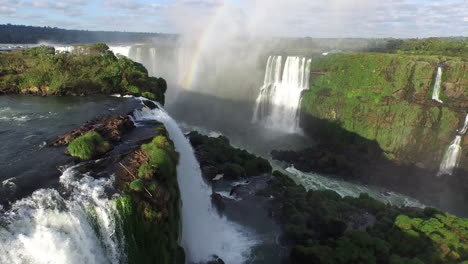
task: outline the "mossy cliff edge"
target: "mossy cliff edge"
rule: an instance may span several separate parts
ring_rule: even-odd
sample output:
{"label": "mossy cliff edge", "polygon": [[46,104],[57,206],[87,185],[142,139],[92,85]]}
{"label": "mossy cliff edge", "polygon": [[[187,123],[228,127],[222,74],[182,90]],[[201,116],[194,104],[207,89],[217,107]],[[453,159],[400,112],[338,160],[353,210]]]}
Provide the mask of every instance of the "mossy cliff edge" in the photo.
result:
{"label": "mossy cliff edge", "polygon": [[176,168],[178,161],[178,154],[175,150],[173,142],[169,138],[166,129],[162,126],[158,128],[158,136],[154,137],[149,143],[143,145],[128,156],[120,163],[121,168],[117,175],[118,184],[124,192],[123,196],[117,199],[117,209],[122,222],[123,231],[126,239],[126,250],[128,258],[128,263],[185,263],[185,257],[184,251],[177,242],[180,237],[181,224],[180,205],[180,194],[177,181]]}
{"label": "mossy cliff edge", "polygon": [[[463,126],[468,107],[468,89],[464,89],[468,82],[468,62],[466,57],[454,57],[369,53],[338,53],[314,58],[311,65],[311,80],[310,89],[304,92],[301,106],[302,112],[302,124],[307,132],[321,139],[348,144],[364,144],[368,141],[375,141],[390,159],[429,169],[437,169],[448,146],[454,138],[457,130]],[[440,99],[445,103],[441,104],[431,99],[438,66],[443,69]],[[468,136],[461,141],[463,150],[460,166],[464,169],[468,169]],[[325,120],[319,127],[312,120]]]}

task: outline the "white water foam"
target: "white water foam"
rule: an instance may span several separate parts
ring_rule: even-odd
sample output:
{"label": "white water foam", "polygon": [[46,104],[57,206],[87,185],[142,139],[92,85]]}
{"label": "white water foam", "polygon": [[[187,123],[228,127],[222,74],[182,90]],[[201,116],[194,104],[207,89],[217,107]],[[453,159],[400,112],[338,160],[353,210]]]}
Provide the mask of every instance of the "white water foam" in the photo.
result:
{"label": "white water foam", "polygon": [[282,71],[282,56],[270,56],[267,63],[264,82],[259,95],[256,100],[252,122],[256,123],[258,122],[268,128],[289,133],[300,133],[299,122],[299,113],[302,91],[308,89],[310,74],[310,66],[311,60],[303,57],[287,57]]}
{"label": "white water foam", "polygon": [[111,50],[114,54],[115,55],[121,55],[127,57],[129,56],[129,51],[130,53],[131,46],[109,46],[109,50]]}
{"label": "white water foam", "polygon": [[31,196],[18,201],[13,204],[11,209],[4,213],[1,218],[0,237],[0,263],[23,264],[82,264],[121,263],[126,261],[122,246],[124,242],[121,235],[116,234],[117,227],[115,205],[106,196],[103,189],[112,187],[113,179],[95,179],[89,176],[80,174],[73,167],[64,171],[59,181],[65,189],[70,192],[70,197],[65,198],[55,189],[41,189],[34,192]]}
{"label": "white water foam", "polygon": [[[175,121],[161,107],[158,103],[159,109],[152,110],[147,107],[135,111],[134,116],[136,121],[143,121],[156,120],[162,122],[166,127],[171,138],[174,142],[176,149],[180,154],[180,159],[177,168],[179,187],[181,192],[182,204],[182,245],[186,251],[187,261],[196,263],[209,260],[213,254],[217,255],[227,263],[245,263],[250,256],[250,249],[257,243],[251,234],[240,226],[227,220],[225,217],[220,216],[212,205],[210,196],[212,192],[210,186],[204,182],[198,162],[195,157],[194,152],[189,142]],[[143,97],[139,100],[146,100]]]}
{"label": "white water foam", "polygon": [[293,167],[286,168],[286,170],[290,175],[308,190],[331,190],[337,192],[340,196],[344,197],[348,196],[353,197],[359,197],[360,194],[365,193],[377,200],[387,204],[401,207],[401,206],[425,208],[425,205],[415,199],[409,197],[404,195],[393,192],[380,190],[377,188],[373,188],[327,177],[322,176],[314,173],[306,173],[298,170]]}

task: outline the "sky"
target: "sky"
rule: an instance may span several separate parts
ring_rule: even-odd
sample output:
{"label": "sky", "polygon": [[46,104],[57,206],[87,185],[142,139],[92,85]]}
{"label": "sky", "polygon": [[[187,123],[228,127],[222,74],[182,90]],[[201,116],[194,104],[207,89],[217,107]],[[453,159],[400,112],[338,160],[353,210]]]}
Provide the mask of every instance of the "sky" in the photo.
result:
{"label": "sky", "polygon": [[[148,32],[179,33],[202,30],[212,23],[229,23],[230,28],[234,26],[238,31],[258,35],[286,37],[397,37],[468,36],[468,0],[305,0],[100,0],[0,0],[0,25],[5,23],[41,26],[46,26],[73,29]],[[210,19],[220,13],[222,18]]]}

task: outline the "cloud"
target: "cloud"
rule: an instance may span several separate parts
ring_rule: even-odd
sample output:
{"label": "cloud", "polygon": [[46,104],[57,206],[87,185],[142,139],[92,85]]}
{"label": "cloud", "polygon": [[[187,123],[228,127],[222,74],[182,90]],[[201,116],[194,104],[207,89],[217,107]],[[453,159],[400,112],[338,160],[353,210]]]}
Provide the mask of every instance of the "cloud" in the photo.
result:
{"label": "cloud", "polygon": [[16,8],[5,6],[0,6],[0,14],[3,14],[7,15],[12,14],[16,12]]}
{"label": "cloud", "polygon": [[[468,6],[465,0],[447,0],[443,1],[421,0],[330,0],[325,2],[318,0],[290,0],[286,1],[274,0],[73,0],[0,0],[0,15],[19,18],[28,21],[25,15],[43,15],[46,11],[51,23],[57,22],[57,27],[72,20],[84,27],[88,24],[90,29],[151,31],[162,32],[199,34],[215,24],[221,37],[225,34],[241,33],[250,35],[298,37],[302,36],[321,37],[411,37],[466,35],[468,31]],[[37,20],[30,18],[30,23],[34,24]],[[214,21],[218,12],[223,13]],[[13,19],[3,19],[7,23]]]}
{"label": "cloud", "polygon": [[[40,0],[36,0],[32,2],[32,6],[38,8],[45,8],[55,10],[68,15],[73,16],[80,16],[84,14],[85,13],[84,9],[86,4],[87,4],[91,1],[85,0],[74,0],[52,1]],[[67,21],[62,21],[65,22]]]}

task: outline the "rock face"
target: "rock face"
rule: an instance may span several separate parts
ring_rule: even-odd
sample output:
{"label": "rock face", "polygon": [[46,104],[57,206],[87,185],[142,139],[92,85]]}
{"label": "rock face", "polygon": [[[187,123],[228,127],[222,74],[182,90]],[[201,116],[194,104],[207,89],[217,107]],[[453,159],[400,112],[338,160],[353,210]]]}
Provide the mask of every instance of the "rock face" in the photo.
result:
{"label": "rock face", "polygon": [[[447,147],[453,139],[456,129],[460,128],[468,111],[467,107],[468,103],[468,62],[463,58],[403,55],[399,54],[355,53],[351,54],[340,53],[312,59],[311,72],[324,72],[328,74],[312,75],[310,89],[304,93],[302,103],[302,125],[307,133],[322,142],[340,142],[357,145],[367,145],[375,142],[389,158],[402,162],[414,164],[418,163],[426,168],[437,169]],[[441,96],[442,104],[431,99],[436,73],[439,66],[443,68]],[[468,145],[462,145],[463,152],[460,164],[464,169],[468,169]]]}
{"label": "rock face", "polygon": [[133,123],[128,116],[119,115],[114,117],[110,116],[100,116],[84,124],[78,128],[71,131],[55,139],[48,143],[48,146],[52,146],[55,147],[68,145],[70,142],[78,137],[83,135],[88,132],[93,131],[97,132],[101,135],[107,140],[114,142],[119,142],[123,134],[129,131],[135,127]]}

